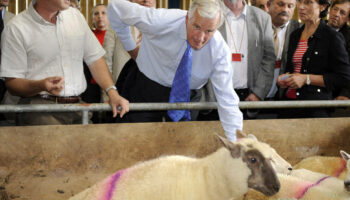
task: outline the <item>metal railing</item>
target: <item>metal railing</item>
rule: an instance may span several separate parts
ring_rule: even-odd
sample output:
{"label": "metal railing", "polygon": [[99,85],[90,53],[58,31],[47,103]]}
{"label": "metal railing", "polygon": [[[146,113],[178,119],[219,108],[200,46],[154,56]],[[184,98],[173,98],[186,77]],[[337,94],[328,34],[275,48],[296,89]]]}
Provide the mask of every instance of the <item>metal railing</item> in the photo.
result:
{"label": "metal railing", "polygon": [[[109,104],[103,103],[96,103],[94,104],[42,104],[20,105],[0,105],[0,113],[7,113],[38,112],[82,112],[82,123],[87,125],[89,120],[88,118],[89,112],[96,111],[111,111]],[[350,107],[350,100],[330,100],[328,101],[271,101],[249,102],[245,101],[238,104],[239,108],[244,109],[269,109],[292,108],[304,108],[327,107]],[[196,103],[130,103],[130,111],[170,110],[181,109],[201,110],[212,109],[217,109],[217,102],[198,102]]]}

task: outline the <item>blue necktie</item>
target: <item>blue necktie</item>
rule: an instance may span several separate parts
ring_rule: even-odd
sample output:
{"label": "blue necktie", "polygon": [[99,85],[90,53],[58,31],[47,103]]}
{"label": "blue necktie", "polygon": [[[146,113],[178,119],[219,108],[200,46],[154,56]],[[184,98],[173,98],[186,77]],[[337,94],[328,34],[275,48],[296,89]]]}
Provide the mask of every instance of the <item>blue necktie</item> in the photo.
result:
{"label": "blue necktie", "polygon": [[[191,47],[187,41],[186,40],[187,46],[187,48],[184,54],[176,71],[171,90],[169,99],[169,103],[184,102],[190,102],[190,83],[192,67],[192,51]],[[191,119],[189,110],[169,110],[168,115],[172,120],[176,122],[184,118],[185,121],[189,121]]]}

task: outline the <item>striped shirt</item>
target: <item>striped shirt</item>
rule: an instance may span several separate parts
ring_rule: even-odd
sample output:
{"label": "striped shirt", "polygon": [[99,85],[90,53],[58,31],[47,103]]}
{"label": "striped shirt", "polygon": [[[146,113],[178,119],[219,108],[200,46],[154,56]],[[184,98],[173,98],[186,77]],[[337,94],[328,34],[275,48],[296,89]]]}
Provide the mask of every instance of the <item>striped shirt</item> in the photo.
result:
{"label": "striped shirt", "polygon": [[[302,60],[303,56],[308,48],[308,40],[300,40],[297,46],[297,48],[293,56],[292,61],[294,68],[294,73],[300,73],[302,65]],[[296,89],[293,89],[289,88],[286,94],[286,97],[290,99],[296,99]]]}

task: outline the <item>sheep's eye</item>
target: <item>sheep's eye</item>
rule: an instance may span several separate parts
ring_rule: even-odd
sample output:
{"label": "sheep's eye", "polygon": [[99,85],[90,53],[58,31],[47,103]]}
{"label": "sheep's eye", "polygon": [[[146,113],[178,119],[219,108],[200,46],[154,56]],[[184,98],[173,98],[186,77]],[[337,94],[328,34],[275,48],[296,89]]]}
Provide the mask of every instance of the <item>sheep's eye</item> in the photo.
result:
{"label": "sheep's eye", "polygon": [[252,157],[251,159],[250,157],[250,161],[252,164],[256,163],[257,159],[256,161],[256,158]]}

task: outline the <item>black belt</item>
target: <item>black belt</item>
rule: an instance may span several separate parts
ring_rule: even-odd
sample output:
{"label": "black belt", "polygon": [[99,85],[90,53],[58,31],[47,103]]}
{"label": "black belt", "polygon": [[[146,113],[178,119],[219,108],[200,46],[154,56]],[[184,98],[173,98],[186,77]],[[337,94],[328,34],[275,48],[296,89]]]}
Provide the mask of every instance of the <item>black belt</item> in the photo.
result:
{"label": "black belt", "polygon": [[80,101],[80,97],[78,96],[70,96],[64,97],[60,96],[56,96],[45,94],[41,94],[37,96],[43,99],[53,101],[57,103],[78,103]]}

